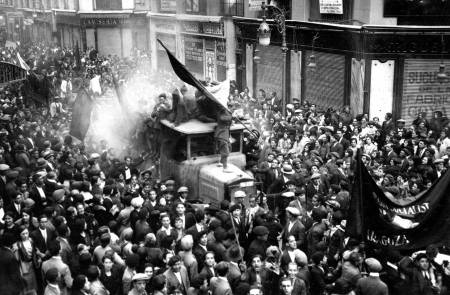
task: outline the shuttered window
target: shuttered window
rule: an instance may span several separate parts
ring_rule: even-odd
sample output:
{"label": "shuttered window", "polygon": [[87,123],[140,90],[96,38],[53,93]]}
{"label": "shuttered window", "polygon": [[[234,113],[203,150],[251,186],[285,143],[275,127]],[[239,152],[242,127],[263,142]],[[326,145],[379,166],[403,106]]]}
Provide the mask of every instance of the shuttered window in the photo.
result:
{"label": "shuttered window", "polygon": [[344,103],[345,71],[345,57],[341,55],[319,52],[314,52],[316,62],[317,66],[314,72],[310,71],[307,67],[312,51],[306,51],[305,70],[305,85],[304,100],[306,100],[317,105],[321,109],[325,110],[331,107],[334,109],[339,109],[343,107]]}
{"label": "shuttered window", "polygon": [[[442,111],[445,117],[450,115],[450,80],[448,79],[442,83],[437,82],[436,76],[439,71],[440,60],[420,59],[406,59],[404,67],[403,87],[403,91],[401,107],[401,116],[406,122],[407,127],[416,118],[418,113],[425,112],[427,120],[431,119],[435,111]],[[448,76],[450,77],[450,60],[444,60],[445,68]]]}

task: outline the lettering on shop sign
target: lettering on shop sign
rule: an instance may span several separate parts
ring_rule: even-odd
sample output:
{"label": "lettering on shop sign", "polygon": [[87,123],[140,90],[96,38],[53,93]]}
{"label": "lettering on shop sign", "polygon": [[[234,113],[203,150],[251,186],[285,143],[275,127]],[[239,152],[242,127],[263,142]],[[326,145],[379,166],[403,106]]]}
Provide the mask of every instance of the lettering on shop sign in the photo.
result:
{"label": "lettering on shop sign", "polygon": [[208,35],[223,36],[224,32],[222,23],[211,23],[191,22],[184,22],[183,25],[184,32],[191,33],[207,34]]}
{"label": "lettering on shop sign", "polygon": [[[417,67],[409,69],[407,65],[405,68],[405,73],[402,106],[402,116],[407,122],[408,125],[417,117],[419,113],[425,113],[426,119],[431,119],[435,111],[441,111],[444,116],[450,115],[450,88],[448,79],[442,83],[438,82],[437,75],[439,66],[439,62],[432,62],[432,65],[425,65],[422,70],[417,70]],[[445,73],[450,77],[450,72]]]}
{"label": "lettering on shop sign", "polygon": [[186,38],[185,41],[185,59],[188,60],[200,62],[203,62],[204,55],[203,52],[203,40],[191,38]]}
{"label": "lettering on shop sign", "polygon": [[155,25],[156,28],[161,31],[175,31],[175,25],[173,23],[163,22],[157,22]]}
{"label": "lettering on shop sign", "polygon": [[87,19],[83,19],[83,24],[86,25],[117,25],[124,24],[126,23],[126,19],[122,18],[85,18]]}
{"label": "lettering on shop sign", "polygon": [[5,85],[5,84],[25,79],[26,77],[26,71],[23,69],[13,64],[2,62],[0,62],[0,85]]}

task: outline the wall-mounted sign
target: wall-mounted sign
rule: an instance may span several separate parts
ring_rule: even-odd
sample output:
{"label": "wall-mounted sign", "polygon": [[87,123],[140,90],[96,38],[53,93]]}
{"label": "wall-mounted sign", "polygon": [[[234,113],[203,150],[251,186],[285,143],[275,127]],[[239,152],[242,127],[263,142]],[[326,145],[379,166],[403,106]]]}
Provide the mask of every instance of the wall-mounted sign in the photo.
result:
{"label": "wall-mounted sign", "polygon": [[184,22],[182,26],[184,32],[210,35],[219,36],[223,36],[224,34],[223,24],[222,23],[218,23],[208,22],[210,23],[202,22]]}
{"label": "wall-mounted sign", "polygon": [[176,10],[176,0],[161,0],[161,4],[160,8],[161,12],[175,12]]}
{"label": "wall-mounted sign", "polygon": [[249,10],[252,11],[259,11],[263,9],[261,7],[264,0],[249,0]]}
{"label": "wall-mounted sign", "polygon": [[319,0],[319,10],[321,14],[343,14],[343,0]]}
{"label": "wall-mounted sign", "polygon": [[127,23],[128,19],[124,18],[83,18],[82,21],[83,25],[90,26],[100,25],[103,26],[112,26],[119,25]]}

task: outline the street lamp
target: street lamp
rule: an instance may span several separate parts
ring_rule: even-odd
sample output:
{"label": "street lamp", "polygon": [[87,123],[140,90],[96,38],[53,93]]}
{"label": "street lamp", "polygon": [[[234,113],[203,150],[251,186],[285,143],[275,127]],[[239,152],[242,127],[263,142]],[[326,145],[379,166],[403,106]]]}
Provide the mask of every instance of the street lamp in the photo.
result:
{"label": "street lamp", "polygon": [[285,115],[286,111],[286,95],[287,83],[286,79],[287,75],[286,70],[287,72],[287,51],[288,51],[286,39],[286,26],[285,22],[286,18],[284,11],[277,7],[272,5],[267,5],[263,1],[261,7],[263,11],[263,20],[258,29],[259,44],[263,46],[269,46],[271,33],[270,27],[266,21],[266,9],[269,7],[275,10],[274,16],[274,20],[276,24],[277,28],[279,32],[282,36],[282,44],[281,46],[283,63],[282,76],[282,87],[281,91],[282,105],[282,114]]}

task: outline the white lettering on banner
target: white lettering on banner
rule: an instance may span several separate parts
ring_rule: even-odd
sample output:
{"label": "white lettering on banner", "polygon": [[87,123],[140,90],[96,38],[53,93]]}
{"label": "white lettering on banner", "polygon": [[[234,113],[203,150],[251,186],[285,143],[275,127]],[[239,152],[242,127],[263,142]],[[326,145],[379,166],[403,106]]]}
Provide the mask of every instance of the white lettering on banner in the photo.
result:
{"label": "white lettering on banner", "polygon": [[409,244],[410,242],[406,236],[407,235],[391,235],[393,236],[380,235],[371,230],[367,230],[366,236],[367,240],[376,244],[384,246],[404,246]]}
{"label": "white lettering on banner", "polygon": [[380,212],[383,216],[387,213],[381,210],[384,210],[392,212],[393,212],[400,216],[412,218],[416,215],[420,213],[425,213],[430,210],[430,206],[429,202],[423,202],[425,203],[410,206],[400,207],[392,207],[381,201],[378,197],[374,191],[372,195],[372,196],[379,206],[380,208]]}
{"label": "white lettering on banner", "polygon": [[343,14],[343,1],[341,0],[320,0],[319,3],[319,9],[321,14]]}

